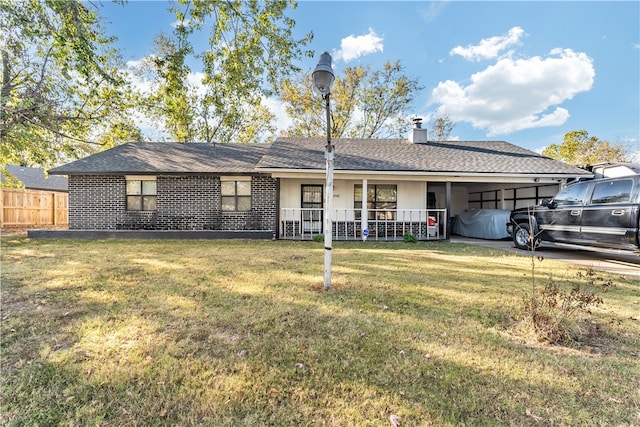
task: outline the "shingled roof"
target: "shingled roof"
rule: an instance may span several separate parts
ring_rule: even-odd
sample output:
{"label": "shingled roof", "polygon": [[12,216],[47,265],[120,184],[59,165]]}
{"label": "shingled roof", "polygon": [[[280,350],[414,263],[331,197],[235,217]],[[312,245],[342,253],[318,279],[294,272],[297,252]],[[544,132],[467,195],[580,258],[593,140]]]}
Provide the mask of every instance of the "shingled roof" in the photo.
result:
{"label": "shingled roof", "polygon": [[[509,174],[566,175],[591,175],[587,171],[577,168],[503,141],[432,141],[425,143],[413,143],[403,139],[346,139],[338,138],[331,141],[335,147],[335,170],[354,171],[420,172],[447,173]],[[326,138],[279,138],[256,166],[260,170],[325,170],[324,150]]]}
{"label": "shingled roof", "polygon": [[[46,176],[44,171],[42,169],[12,165],[7,165],[6,170],[9,175],[23,184],[25,189],[52,191],[68,192],[68,181],[66,177],[56,176]],[[7,177],[4,176],[4,174],[0,174],[0,178],[2,182],[7,181]]]}
{"label": "shingled roof", "polygon": [[255,166],[270,146],[265,144],[215,144],[193,143],[157,142],[138,142],[120,145],[110,149],[50,170],[49,174],[76,175],[125,174],[168,174],[203,173],[255,173]]}
{"label": "shingled roof", "polygon": [[[271,144],[224,144],[145,142],[125,144],[51,170],[50,174],[70,175],[127,174],[246,173],[285,171],[324,172],[325,166],[324,149],[327,141],[323,138],[295,138],[281,137]],[[586,171],[549,158],[504,141],[430,141],[426,143],[413,143],[405,139],[355,139],[337,138],[332,141],[335,146],[335,171],[446,174],[548,175],[574,177],[592,175]]]}

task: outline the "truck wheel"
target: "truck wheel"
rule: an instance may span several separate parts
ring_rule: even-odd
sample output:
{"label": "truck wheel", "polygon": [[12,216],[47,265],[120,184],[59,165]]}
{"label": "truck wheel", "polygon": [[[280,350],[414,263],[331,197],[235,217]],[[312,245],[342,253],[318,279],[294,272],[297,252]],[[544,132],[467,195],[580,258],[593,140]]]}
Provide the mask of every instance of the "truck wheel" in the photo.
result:
{"label": "truck wheel", "polygon": [[529,224],[525,223],[517,225],[514,229],[512,237],[516,247],[523,250],[531,250],[532,246],[531,245],[534,240],[534,247],[538,247],[540,243],[539,239],[533,236],[530,230]]}

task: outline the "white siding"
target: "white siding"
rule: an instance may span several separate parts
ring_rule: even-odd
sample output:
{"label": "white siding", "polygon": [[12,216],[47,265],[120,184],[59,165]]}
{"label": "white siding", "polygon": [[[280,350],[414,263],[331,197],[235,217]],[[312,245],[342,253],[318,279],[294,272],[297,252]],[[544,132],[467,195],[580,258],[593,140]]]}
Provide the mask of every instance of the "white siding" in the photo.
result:
{"label": "white siding", "polygon": [[[398,209],[426,209],[426,183],[422,182],[403,182],[395,183],[391,181],[376,181],[368,180],[368,186],[379,184],[397,184]],[[280,196],[280,208],[301,208],[301,186],[305,184],[314,185],[325,185],[325,180],[293,179],[281,179]],[[334,180],[334,194],[333,205],[334,209],[352,209],[354,202],[354,186],[363,182],[355,180]],[[442,207],[444,207],[444,191],[439,199],[442,199]]]}

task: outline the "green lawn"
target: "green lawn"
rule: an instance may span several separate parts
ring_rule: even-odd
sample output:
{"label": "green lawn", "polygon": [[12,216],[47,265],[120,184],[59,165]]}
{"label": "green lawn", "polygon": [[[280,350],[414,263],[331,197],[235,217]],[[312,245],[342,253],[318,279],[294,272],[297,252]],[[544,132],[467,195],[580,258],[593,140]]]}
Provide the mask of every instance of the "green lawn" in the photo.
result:
{"label": "green lawn", "polygon": [[[272,241],[156,241],[110,240],[100,241],[32,240],[22,237],[2,237],[2,294],[0,416],[1,425],[212,426],[268,425],[279,426],[392,426],[389,417],[396,414],[401,426],[556,425],[640,425],[640,280],[606,275],[615,285],[586,319],[588,332],[581,341],[561,346],[538,342],[520,326],[524,299],[531,290],[531,258],[502,251],[455,243],[334,243],[333,289],[323,292],[323,248],[321,243]],[[565,287],[578,280],[579,269],[546,259],[536,263],[536,279],[542,284],[550,275]]]}

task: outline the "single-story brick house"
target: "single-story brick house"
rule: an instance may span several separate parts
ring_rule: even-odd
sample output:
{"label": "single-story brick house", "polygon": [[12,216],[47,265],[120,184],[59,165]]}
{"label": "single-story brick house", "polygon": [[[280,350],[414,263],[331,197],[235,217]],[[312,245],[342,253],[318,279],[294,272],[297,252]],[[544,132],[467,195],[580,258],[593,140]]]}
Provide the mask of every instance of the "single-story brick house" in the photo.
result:
{"label": "single-story brick house", "polygon": [[[309,239],[323,231],[323,196],[326,179],[325,138],[296,138],[282,137],[269,144],[224,144],[145,142],[125,144],[48,171],[53,175],[67,175],[69,179],[69,231],[120,232],[180,231],[184,235],[207,237],[251,236],[260,238]],[[423,240],[448,238],[451,217],[471,208],[490,208],[511,209],[538,203],[542,198],[552,196],[568,181],[592,175],[588,171],[565,164],[503,141],[428,141],[426,131],[417,124],[406,139],[355,139],[337,138],[332,141],[335,151],[333,213],[333,235],[335,240],[360,240],[362,218],[368,218],[369,239],[397,240],[410,233]],[[363,193],[368,201],[363,208]]]}

